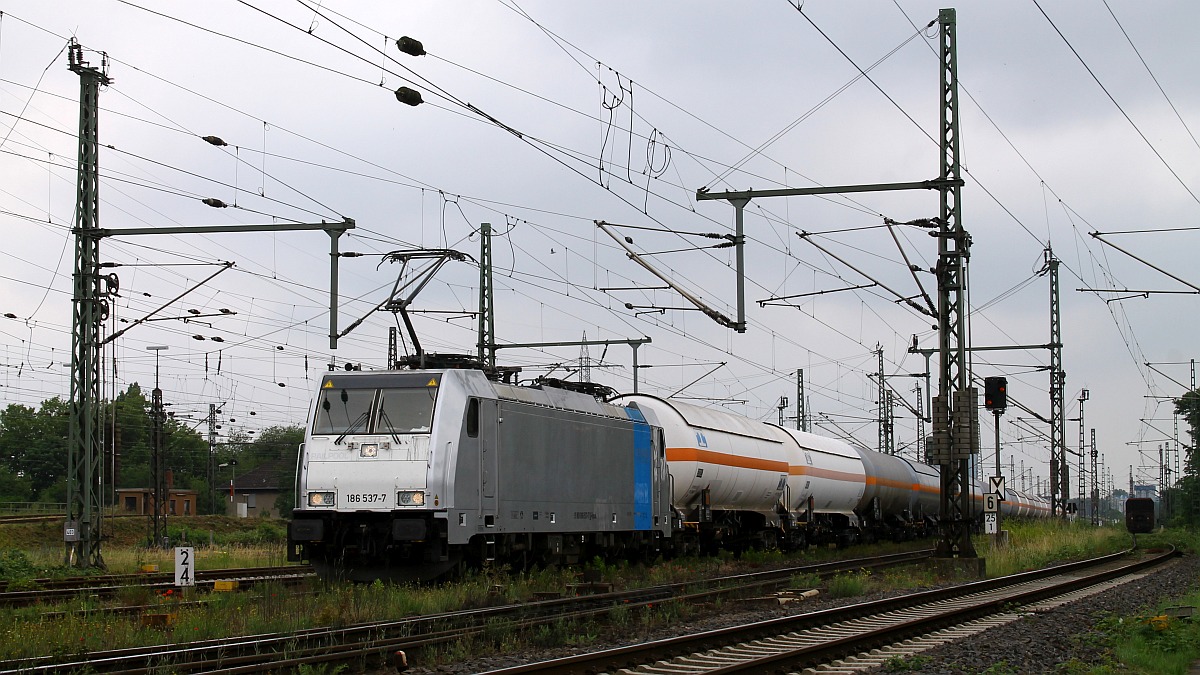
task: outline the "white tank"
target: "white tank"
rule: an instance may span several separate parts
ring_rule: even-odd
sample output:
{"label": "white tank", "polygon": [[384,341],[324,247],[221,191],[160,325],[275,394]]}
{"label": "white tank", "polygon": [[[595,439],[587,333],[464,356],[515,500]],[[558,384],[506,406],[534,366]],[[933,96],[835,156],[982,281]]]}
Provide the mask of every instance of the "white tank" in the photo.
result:
{"label": "white tank", "polygon": [[666,457],[673,480],[673,504],[683,510],[696,504],[705,488],[710,490],[711,507],[715,510],[743,510],[773,514],[784,493],[789,472],[788,436],[775,427],[726,412],[639,394],[619,396],[610,402],[621,405],[636,405],[639,409],[652,411],[664,429]]}
{"label": "white tank", "polygon": [[789,440],[787,447],[789,462],[788,492],[787,499],[789,511],[802,514],[807,508],[811,497],[814,512],[852,512],[862,499],[866,485],[866,477],[862,459],[853,447],[842,441],[792,429],[778,428]]}

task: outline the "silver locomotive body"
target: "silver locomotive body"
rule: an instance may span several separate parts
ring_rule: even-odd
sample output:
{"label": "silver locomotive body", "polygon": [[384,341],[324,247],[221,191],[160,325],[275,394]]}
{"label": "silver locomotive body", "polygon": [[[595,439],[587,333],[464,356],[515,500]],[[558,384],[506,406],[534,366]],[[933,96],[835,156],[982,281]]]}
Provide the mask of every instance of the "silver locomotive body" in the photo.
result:
{"label": "silver locomotive body", "polygon": [[326,571],[354,578],[433,578],[461,564],[495,560],[519,564],[571,562],[599,554],[654,555],[671,531],[667,468],[657,427],[640,412],[599,402],[591,396],[563,390],[519,387],[492,382],[477,370],[426,370],[422,371],[330,372],[322,378],[297,471],[297,505],[289,526],[288,559],[307,560]]}

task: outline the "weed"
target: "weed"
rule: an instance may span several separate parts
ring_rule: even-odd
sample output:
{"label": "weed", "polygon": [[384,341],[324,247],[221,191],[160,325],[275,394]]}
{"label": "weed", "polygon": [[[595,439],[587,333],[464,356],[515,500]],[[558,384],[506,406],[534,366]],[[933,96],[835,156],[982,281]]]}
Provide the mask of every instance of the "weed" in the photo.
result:
{"label": "weed", "polygon": [[555,646],[561,644],[570,636],[571,632],[568,627],[568,622],[561,620],[550,622],[539,625],[535,628],[531,637],[531,642],[536,646],[543,648]]}
{"label": "weed", "polygon": [[918,654],[917,655],[899,656],[893,656],[888,658],[882,665],[885,672],[906,672],[919,670],[933,661],[932,657]]}
{"label": "weed", "polygon": [[828,581],[827,588],[829,595],[834,598],[844,598],[862,595],[866,591],[867,581],[871,573],[867,571],[860,572],[850,572],[836,575]]}
{"label": "weed", "polygon": [[988,668],[982,672],[982,675],[1020,675],[1020,671],[1010,664],[1004,659],[993,664]]}
{"label": "weed", "polygon": [[792,575],[789,582],[791,587],[802,589],[815,588],[819,586],[821,582],[819,575],[815,573],[806,573],[804,574],[796,574]]}
{"label": "weed", "polygon": [[15,590],[23,590],[16,587],[23,582],[28,585],[37,576],[39,571],[24,552],[15,549],[0,552],[0,580],[5,580],[9,582],[9,586]]}
{"label": "weed", "polygon": [[608,614],[608,620],[610,624],[620,629],[626,629],[631,623],[631,611],[629,607],[625,605],[619,605],[612,608]]}

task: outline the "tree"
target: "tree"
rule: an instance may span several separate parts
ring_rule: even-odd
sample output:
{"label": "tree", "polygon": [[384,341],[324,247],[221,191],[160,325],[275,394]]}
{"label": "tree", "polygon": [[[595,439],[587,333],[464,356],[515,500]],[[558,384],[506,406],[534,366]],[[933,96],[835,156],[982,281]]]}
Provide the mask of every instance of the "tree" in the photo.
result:
{"label": "tree", "polygon": [[253,444],[255,454],[262,459],[295,459],[298,451],[298,446],[304,442],[304,427],[300,425],[292,425],[288,426],[275,426],[263,429]]}
{"label": "tree", "polygon": [[1195,505],[1200,504],[1200,453],[1195,452],[1197,440],[1200,439],[1200,391],[1192,390],[1175,400],[1175,414],[1183,417],[1187,425],[1191,443],[1184,446],[1186,453],[1181,476],[1173,489],[1167,491],[1163,498],[1168,503],[1175,506],[1174,521],[1178,523],[1191,523],[1195,521],[1196,515]]}
{"label": "tree", "polygon": [[28,492],[25,500],[31,500],[64,477],[67,470],[67,452],[69,444],[69,415],[67,403],[56,397],[43,402],[41,408],[36,410],[20,404],[9,404],[0,414],[0,462],[12,475],[27,480]]}
{"label": "tree", "polygon": [[1200,390],[1187,391],[1182,397],[1175,399],[1175,413],[1183,417],[1188,426],[1188,433],[1192,442],[1186,446],[1186,460],[1183,472],[1185,476],[1200,476],[1200,457],[1195,451],[1197,441],[1200,436]]}
{"label": "tree", "polygon": [[277,513],[289,518],[295,503],[295,473],[299,450],[299,446],[304,442],[305,428],[299,425],[269,427],[262,431],[254,446],[255,452],[264,459],[276,459],[289,468],[280,475],[280,485],[281,491],[274,505]]}

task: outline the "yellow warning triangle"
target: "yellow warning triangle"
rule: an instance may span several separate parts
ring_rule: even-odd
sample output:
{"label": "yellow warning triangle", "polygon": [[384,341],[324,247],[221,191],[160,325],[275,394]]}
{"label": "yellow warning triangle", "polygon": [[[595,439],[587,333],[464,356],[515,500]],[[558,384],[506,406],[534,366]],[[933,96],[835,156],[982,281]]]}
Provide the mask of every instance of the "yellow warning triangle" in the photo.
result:
{"label": "yellow warning triangle", "polygon": [[326,382],[323,386],[323,388],[333,388],[334,385],[333,385],[332,381],[326,381]]}
{"label": "yellow warning triangle", "polygon": [[436,378],[431,378],[427,384],[427,386],[434,387],[438,386],[438,382],[437,382]]}

